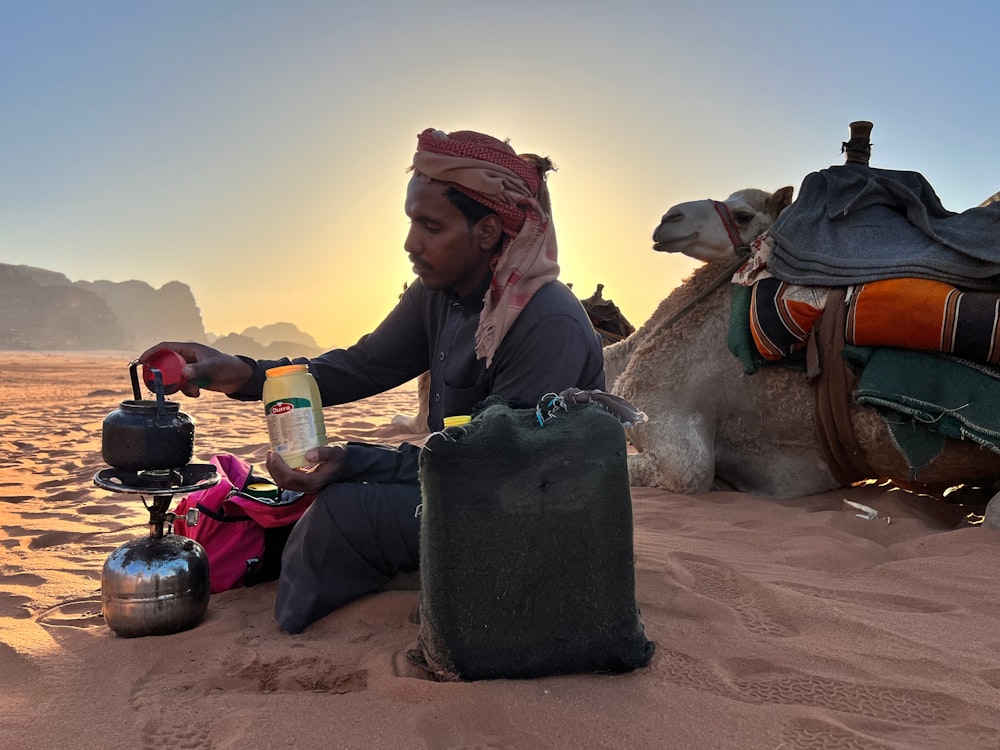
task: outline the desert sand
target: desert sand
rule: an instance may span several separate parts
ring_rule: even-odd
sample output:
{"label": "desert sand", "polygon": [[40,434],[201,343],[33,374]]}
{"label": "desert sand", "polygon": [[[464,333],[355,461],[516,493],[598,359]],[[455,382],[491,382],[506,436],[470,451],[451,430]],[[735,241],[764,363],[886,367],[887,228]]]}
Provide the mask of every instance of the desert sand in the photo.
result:
{"label": "desert sand", "polygon": [[[968,508],[872,484],[786,502],[726,491],[690,496],[633,487],[636,595],[647,636],[658,645],[650,666],[622,675],[586,674],[538,679],[440,683],[424,678],[404,657],[416,644],[418,591],[397,588],[354,602],[293,637],[279,630],[271,617],[274,583],[213,595],[204,621],[193,629],[167,636],[122,639],[105,626],[100,611],[100,574],[105,558],[121,544],[146,534],[148,515],[137,496],[106,492],[92,483],[101,468],[101,420],[130,394],[127,353],[3,353],[0,359],[0,737],[7,748],[656,748],[822,750],[1000,749],[1000,532],[969,524]],[[261,407],[206,393],[199,399],[175,397],[196,422],[196,461],[227,450],[262,466],[267,443]],[[415,411],[415,391],[405,386],[383,396],[325,411],[333,438],[396,443],[417,437],[392,433],[391,416]],[[874,508],[879,518],[864,518],[847,500]]]}

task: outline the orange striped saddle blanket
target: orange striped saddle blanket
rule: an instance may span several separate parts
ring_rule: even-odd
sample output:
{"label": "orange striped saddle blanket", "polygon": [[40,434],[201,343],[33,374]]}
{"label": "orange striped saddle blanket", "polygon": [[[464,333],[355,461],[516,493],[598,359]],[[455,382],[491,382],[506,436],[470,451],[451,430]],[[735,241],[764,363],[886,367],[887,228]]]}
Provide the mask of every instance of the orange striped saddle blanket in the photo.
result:
{"label": "orange striped saddle blanket", "polygon": [[[1000,291],[964,291],[944,282],[927,279],[906,277],[869,282],[851,287],[848,292],[845,339],[848,344],[876,347],[884,346],[949,353],[973,361],[1000,365]],[[763,358],[773,361],[781,359],[805,347],[812,329],[822,313],[826,298],[826,288],[793,285],[768,276],[755,282],[752,290],[750,310],[750,328],[756,347]]]}

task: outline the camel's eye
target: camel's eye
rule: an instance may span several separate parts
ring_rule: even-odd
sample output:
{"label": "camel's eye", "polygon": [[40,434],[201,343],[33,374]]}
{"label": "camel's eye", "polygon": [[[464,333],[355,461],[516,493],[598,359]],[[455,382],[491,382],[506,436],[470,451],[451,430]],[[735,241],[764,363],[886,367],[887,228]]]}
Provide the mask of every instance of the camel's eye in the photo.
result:
{"label": "camel's eye", "polygon": [[735,211],[732,215],[736,224],[740,226],[747,226],[754,220],[755,214],[748,211]]}

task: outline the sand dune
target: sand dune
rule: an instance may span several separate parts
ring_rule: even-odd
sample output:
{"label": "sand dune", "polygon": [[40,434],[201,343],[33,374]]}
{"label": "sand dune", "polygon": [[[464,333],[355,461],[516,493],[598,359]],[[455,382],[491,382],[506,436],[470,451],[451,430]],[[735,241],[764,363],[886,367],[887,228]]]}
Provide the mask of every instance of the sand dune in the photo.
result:
{"label": "sand dune", "polygon": [[[391,590],[354,602],[293,637],[279,631],[271,618],[274,583],[214,595],[202,624],[175,635],[126,639],[113,635],[100,615],[100,572],[108,553],[146,532],[148,514],[137,497],[96,488],[102,419],[130,394],[127,353],[6,353],[0,356],[0,730],[4,747],[158,748],[315,747],[374,748],[657,748],[823,750],[997,749],[1000,745],[999,532],[966,524],[968,509],[873,485],[786,502],[728,492],[686,496],[633,487],[637,596],[647,635],[658,647],[650,666],[625,675],[579,675],[522,681],[434,683],[409,664],[404,653],[416,645],[416,590]],[[196,461],[225,449],[262,465],[267,440],[260,407],[208,394],[180,404],[196,421]],[[414,389],[405,387],[383,396],[326,411],[331,437],[396,443],[416,436],[394,434],[391,416],[415,411]],[[875,508],[879,519],[861,519],[845,499]]]}

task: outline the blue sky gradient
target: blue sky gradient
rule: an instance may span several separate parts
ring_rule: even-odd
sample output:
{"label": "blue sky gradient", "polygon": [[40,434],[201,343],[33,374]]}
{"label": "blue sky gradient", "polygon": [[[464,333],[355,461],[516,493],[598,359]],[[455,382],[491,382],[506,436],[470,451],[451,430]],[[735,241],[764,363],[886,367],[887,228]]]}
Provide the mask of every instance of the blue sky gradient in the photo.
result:
{"label": "blue sky gradient", "polygon": [[380,321],[412,274],[402,246],[407,224],[401,206],[416,134],[427,127],[482,130],[510,140],[515,149],[548,154],[560,168],[550,179],[564,279],[585,297],[599,281],[637,326],[696,264],[652,252],[650,235],[661,214],[676,202],[705,197],[721,198],[742,187],[798,186],[806,173],[844,161],[839,149],[853,119],[874,121],[872,166],[920,171],[952,211],[968,209],[1000,189],[996,44],[1000,6],[963,0],[947,4],[891,1],[619,2],[345,2],[232,0],[145,2],[117,0],[0,0],[0,262],[46,267],[76,279],[143,280],[157,287],[175,278],[192,286],[208,330],[221,334],[278,321],[292,321],[326,345],[348,345]]}

